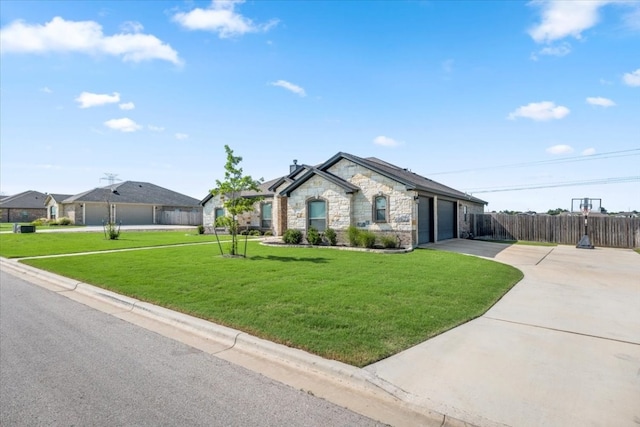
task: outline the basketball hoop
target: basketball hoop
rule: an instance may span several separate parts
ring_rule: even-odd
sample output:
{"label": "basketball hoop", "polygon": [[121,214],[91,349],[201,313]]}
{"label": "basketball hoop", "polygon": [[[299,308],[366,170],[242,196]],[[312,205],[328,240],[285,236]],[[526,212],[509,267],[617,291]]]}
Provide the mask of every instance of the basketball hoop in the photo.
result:
{"label": "basketball hoop", "polygon": [[588,216],[591,211],[595,208],[597,212],[601,212],[601,199],[581,198],[573,198],[572,201],[572,212],[582,212],[584,219],[584,234],[578,243],[576,247],[584,249],[593,249],[594,247],[591,243],[588,234]]}

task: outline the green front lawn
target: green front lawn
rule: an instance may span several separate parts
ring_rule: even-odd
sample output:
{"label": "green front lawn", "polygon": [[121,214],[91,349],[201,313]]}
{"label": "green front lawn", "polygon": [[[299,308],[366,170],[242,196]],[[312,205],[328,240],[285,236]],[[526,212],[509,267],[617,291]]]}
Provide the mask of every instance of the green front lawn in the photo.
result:
{"label": "green front lawn", "polygon": [[[95,251],[102,251],[120,249],[193,243],[216,242],[216,237],[212,235],[200,235],[195,231],[137,232],[122,231],[119,240],[112,240],[106,239],[103,233],[87,232],[49,233],[9,234],[0,234],[0,256],[8,258],[14,258],[49,255]],[[228,239],[228,235],[223,235],[220,239]]]}
{"label": "green front lawn", "polygon": [[[394,354],[458,325],[481,315],[522,278],[522,272],[509,266],[474,257],[432,250],[419,250],[406,254],[382,254],[313,248],[266,247],[250,241],[247,259],[220,257],[216,245],[201,245],[163,248],[152,250],[26,260],[25,263],[172,309],[190,314],[241,330],[263,338],[357,366],[364,366]],[[141,233],[150,239],[151,234],[167,237],[168,233]],[[107,243],[94,240],[92,245],[102,247]],[[127,238],[134,239],[134,233],[127,233]],[[198,240],[204,236],[191,236]]]}

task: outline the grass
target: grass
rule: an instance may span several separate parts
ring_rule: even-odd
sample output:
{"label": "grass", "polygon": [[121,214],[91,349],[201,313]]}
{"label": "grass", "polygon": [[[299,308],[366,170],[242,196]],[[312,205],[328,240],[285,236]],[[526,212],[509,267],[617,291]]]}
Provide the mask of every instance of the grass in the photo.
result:
{"label": "grass", "polygon": [[[49,228],[77,228],[82,226],[68,225],[63,226],[57,225],[41,225],[36,227],[36,229]],[[13,231],[13,229],[14,223],[0,223],[0,232],[3,231]],[[21,225],[31,225],[33,224],[26,222],[28,223],[18,223]]]}
{"label": "grass", "polygon": [[[219,257],[216,246],[201,245],[161,248],[152,250],[25,260],[27,264],[244,331],[263,338],[357,366],[364,366],[394,354],[458,325],[481,315],[522,278],[522,272],[509,266],[474,257],[432,250],[420,250],[405,254],[380,254],[313,248],[266,247],[250,241],[247,259]],[[94,245],[102,247],[105,242],[96,241],[94,236]],[[167,238],[169,233],[154,233]],[[141,233],[151,240],[151,233]]]}
{"label": "grass", "polygon": [[[182,231],[150,232],[135,232],[123,231],[117,240],[106,239],[103,233],[87,232],[52,233],[6,234],[0,234],[0,256],[8,258],[14,258],[98,251],[166,245],[172,245],[190,243],[217,242],[214,235],[200,235],[194,231],[186,232]],[[243,249],[243,241],[239,247]],[[228,235],[220,237],[226,239]]]}

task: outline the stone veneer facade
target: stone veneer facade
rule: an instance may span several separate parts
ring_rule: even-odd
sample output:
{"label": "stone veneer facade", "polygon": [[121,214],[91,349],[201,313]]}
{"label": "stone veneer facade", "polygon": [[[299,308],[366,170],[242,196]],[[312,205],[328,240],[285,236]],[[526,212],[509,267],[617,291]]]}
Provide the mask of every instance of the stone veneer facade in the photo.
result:
{"label": "stone veneer facade", "polygon": [[[248,226],[251,229],[259,229],[265,231],[261,226],[261,208],[263,203],[272,203],[272,229],[274,222],[275,205],[271,197],[267,197],[253,205],[254,211],[246,212],[238,217],[239,226],[241,231]],[[213,233],[213,225],[215,221],[215,208],[224,208],[223,204],[224,202],[221,196],[214,196],[206,202],[203,208],[203,224],[205,228],[205,233]]]}
{"label": "stone veneer facade", "polygon": [[[307,225],[307,204],[309,200],[321,199],[327,201],[327,227],[337,231],[339,239],[343,244],[346,240],[344,234],[349,226],[354,225],[361,229],[368,230],[380,234],[388,234],[397,238],[402,246],[412,246],[415,228],[416,206],[413,198],[414,192],[406,190],[404,185],[343,158],[327,171],[359,187],[359,191],[348,195],[343,188],[326,180],[318,175],[313,176],[291,193],[287,202],[287,228],[300,230],[306,233]],[[374,222],[374,199],[378,196],[387,197],[387,222]]]}

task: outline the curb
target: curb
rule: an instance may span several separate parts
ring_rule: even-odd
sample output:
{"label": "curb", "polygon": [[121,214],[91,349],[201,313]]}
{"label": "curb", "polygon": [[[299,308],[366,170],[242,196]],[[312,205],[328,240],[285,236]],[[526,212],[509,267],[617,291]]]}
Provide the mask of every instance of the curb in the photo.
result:
{"label": "curb", "polygon": [[234,349],[243,353],[260,357],[328,377],[347,385],[352,389],[373,392],[383,392],[386,397],[395,400],[399,406],[428,420],[435,425],[466,425],[458,420],[413,403],[412,396],[399,388],[379,378],[373,373],[338,361],[330,360],[290,347],[253,336],[244,332],[220,325],[192,316],[129,297],[95,286],[19,263],[17,260],[0,257],[0,267],[6,271],[12,271],[15,275],[35,278],[61,288],[68,292],[75,292],[108,304],[121,310],[138,314],[203,338],[212,340],[226,347],[223,351]]}

